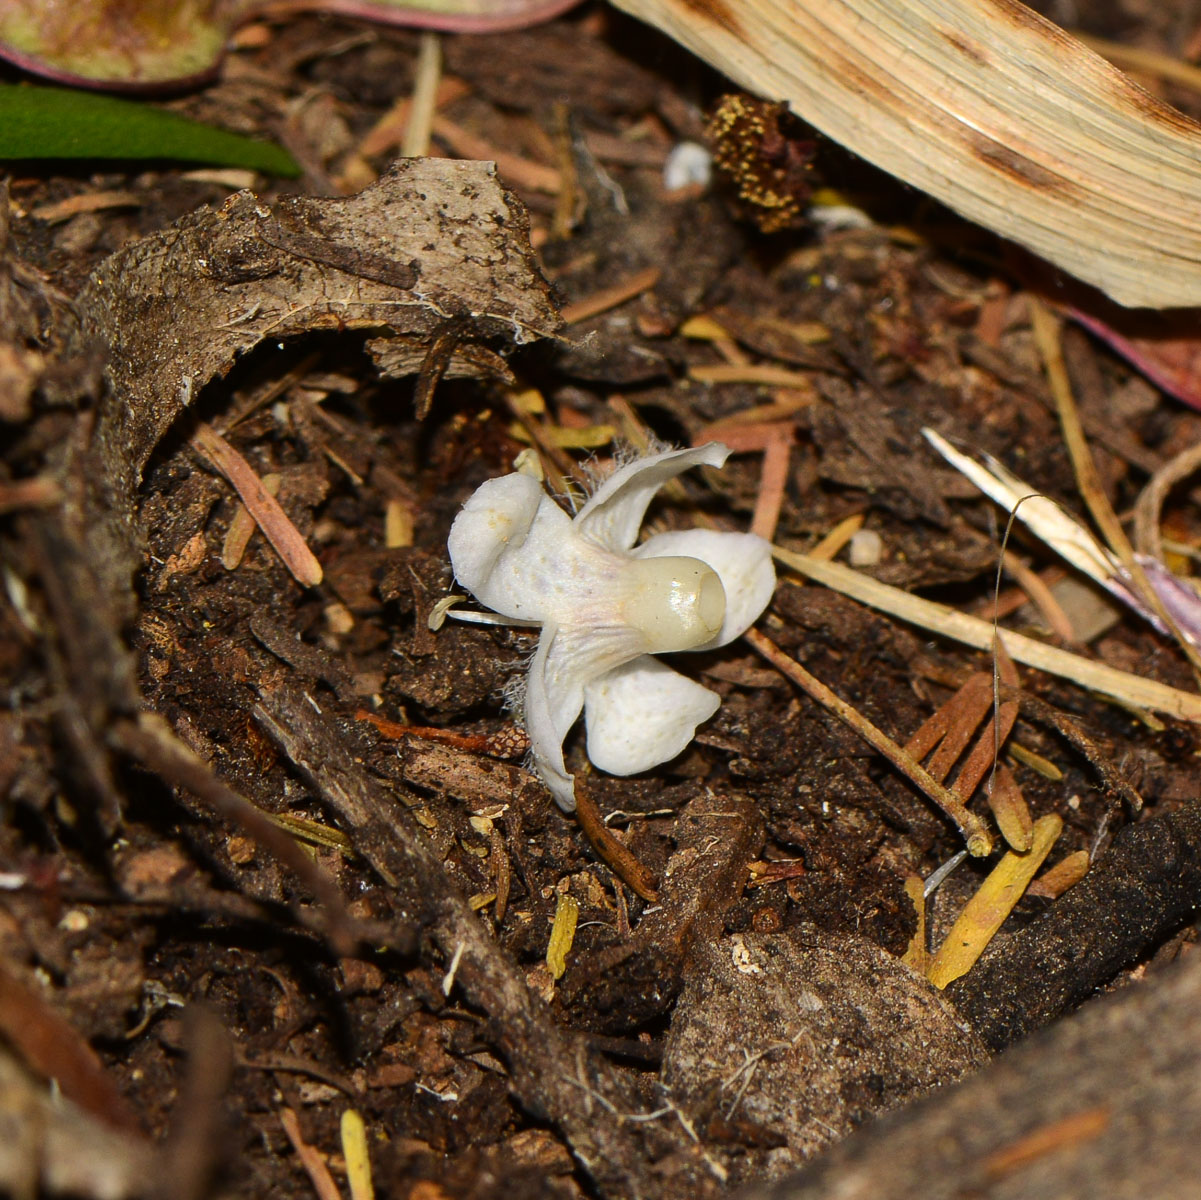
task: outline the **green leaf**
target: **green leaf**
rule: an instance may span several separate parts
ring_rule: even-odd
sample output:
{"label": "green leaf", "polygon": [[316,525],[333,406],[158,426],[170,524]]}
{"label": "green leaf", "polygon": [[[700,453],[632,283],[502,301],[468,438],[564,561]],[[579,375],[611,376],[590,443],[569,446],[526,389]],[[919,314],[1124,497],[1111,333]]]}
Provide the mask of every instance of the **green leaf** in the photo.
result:
{"label": "green leaf", "polygon": [[292,178],[301,172],[291,155],[274,143],[256,140],[199,123],[150,105],[111,97],[56,88],[0,84],[0,160],[53,158],[74,159],[167,159],[249,169]]}

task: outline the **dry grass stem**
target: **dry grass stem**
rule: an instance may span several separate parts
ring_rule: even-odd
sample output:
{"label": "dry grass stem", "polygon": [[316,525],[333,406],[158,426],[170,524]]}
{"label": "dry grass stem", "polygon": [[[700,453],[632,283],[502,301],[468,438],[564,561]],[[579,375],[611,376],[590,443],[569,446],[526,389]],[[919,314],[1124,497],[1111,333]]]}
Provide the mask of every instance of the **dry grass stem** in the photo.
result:
{"label": "dry grass stem", "polygon": [[[388,152],[399,146],[409,125],[413,98],[411,94],[401,97],[391,109],[381,117],[365,136],[357,148],[360,156],[372,156]],[[439,81],[435,98],[434,110],[440,109],[469,94],[471,89],[465,80],[454,76],[443,75]]]}
{"label": "dry grass stem", "polygon": [[433,118],[437,107],[438,88],[441,81],[442,57],[440,36],[433,31],[424,31],[421,35],[409,108],[400,147],[402,157],[421,157],[429,154]]}
{"label": "dry grass stem", "polygon": [[989,653],[998,638],[1014,661],[1071,681],[1084,688],[1135,708],[1161,712],[1201,725],[1201,696],[1123,671],[998,627],[988,622],[890,586],[840,564],[824,562],[777,546],[772,549],[778,560],[805,577],[825,585],[864,604],[932,632]]}

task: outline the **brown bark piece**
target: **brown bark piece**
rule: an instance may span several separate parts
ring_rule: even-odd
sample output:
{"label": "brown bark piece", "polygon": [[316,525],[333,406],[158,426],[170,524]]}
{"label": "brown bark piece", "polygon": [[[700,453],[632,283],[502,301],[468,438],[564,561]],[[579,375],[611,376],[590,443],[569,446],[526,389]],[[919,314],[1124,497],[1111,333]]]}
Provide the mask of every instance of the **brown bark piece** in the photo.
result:
{"label": "brown bark piece", "polygon": [[947,990],[950,998],[972,1022],[985,1043],[996,1050],[1024,1036],[1080,1002],[1158,940],[1172,932],[1195,912],[1201,892],[1201,804],[1193,801],[1170,813],[1121,830],[1107,854],[1095,863],[1083,880],[1054,903],[1042,916],[999,946],[991,947],[971,971]]}
{"label": "brown bark piece", "polygon": [[1075,1200],[1103,1196],[1110,1200],[1184,1200],[1197,1194],[1196,1131],[1201,1120],[1201,956],[1194,956],[1156,980],[1101,1001],[999,1058],[975,1076],[845,1140],[811,1168],[776,1185],[743,1192],[741,1200],[877,1200],[957,1200],[968,1195],[983,1200]]}
{"label": "brown bark piece", "polygon": [[696,947],[704,946],[720,934],[726,911],[743,892],[748,876],[748,866],[763,844],[763,819],[753,802],[745,797],[708,791],[688,804],[678,818],[674,834],[677,847],[663,875],[659,904],[643,917],[630,941],[604,950],[567,975],[563,995],[568,1004],[589,1014],[587,1020],[610,1032],[631,1029],[666,1011],[679,991],[687,959]]}
{"label": "brown bark piece", "polygon": [[986,1061],[985,1051],[968,1026],[928,982],[898,960],[865,940],[802,927],[772,934],[746,933],[713,942],[700,951],[675,1013],[665,1049],[662,1077],[673,1099],[706,1138],[707,1148],[739,1179],[771,1177],[796,1166],[867,1118],[959,1077]]}
{"label": "brown bark piece", "polygon": [[375,328],[430,340],[448,320],[461,319],[470,325],[472,340],[500,338],[522,342],[554,333],[560,322],[528,241],[528,221],[522,204],[499,184],[489,163],[408,158],[359,195],[344,199],[284,198],[271,206],[247,191],[232,196],[219,211],[200,210],[109,257],[90,277],[78,299],[85,340],[109,347],[108,371],[114,399],[104,410],[101,427],[109,470],[130,494],[157,442],[200,389],[264,339],[281,339],[318,329]]}

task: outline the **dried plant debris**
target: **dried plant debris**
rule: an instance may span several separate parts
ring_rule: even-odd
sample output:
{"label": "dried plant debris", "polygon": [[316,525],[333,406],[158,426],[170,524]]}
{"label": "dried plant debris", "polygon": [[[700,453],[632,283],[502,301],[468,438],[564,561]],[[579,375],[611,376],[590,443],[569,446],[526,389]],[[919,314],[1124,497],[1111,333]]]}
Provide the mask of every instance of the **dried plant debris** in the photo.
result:
{"label": "dried plant debris", "polygon": [[745,95],[723,95],[706,120],[706,131],[714,145],[714,165],[731,184],[744,211],[764,234],[803,227],[811,189],[809,174],[816,146],[799,120],[782,104],[773,104]]}
{"label": "dried plant debris", "polygon": [[1126,305],[1166,308],[1196,304],[1201,297],[1201,238],[1197,216],[1197,158],[1201,127],[1147,93],[1085,45],[1019,2],[1000,6],[981,0],[948,8],[939,0],[912,0],[900,10],[889,0],[726,0],[698,5],[691,0],[619,0],[620,7],[664,30],[742,86],[792,107],[799,116],[861,156],[935,196],[958,212],[1043,256]]}
{"label": "dried plant debris", "polygon": [[954,1002],[969,1017],[989,1047],[1000,1049],[1047,1023],[1089,995],[1125,965],[1179,928],[1195,911],[1201,873],[1201,806],[1195,801],[1120,831],[1108,852],[1095,862],[1086,876],[1042,914],[1004,944],[992,944],[975,967],[947,989]]}
{"label": "dried plant debris", "polygon": [[61,1096],[51,1095],[46,1084],[32,1075],[6,1049],[0,1052],[0,1087],[6,1100],[0,1118],[0,1186],[9,1196],[36,1195],[81,1197],[87,1200],[118,1200],[147,1195],[162,1166],[149,1142],[127,1130],[123,1131]]}
{"label": "dried plant debris", "polygon": [[[699,87],[633,61],[661,59],[628,22],[596,9],[553,28],[449,44],[432,137],[512,153],[528,213],[480,165],[409,161],[349,200],[227,194],[254,181],[147,166],[139,176],[16,177],[0,282],[0,741],[0,978],[6,1040],[25,1066],[88,1112],[118,1113],[113,1084],[168,1159],[153,1166],[175,1196],[383,1195],[701,1200],[783,1168],[960,1071],[1116,980],[1153,978],[1189,932],[1197,890],[1198,698],[1176,647],[1128,616],[1081,656],[1003,631],[1022,676],[994,649],[995,513],[927,451],[922,426],[988,451],[1061,501],[1075,490],[1033,354],[1029,301],[991,259],[945,257],[898,226],[816,223],[800,237],[749,238],[719,189],[665,193],[661,166],[677,139],[700,137]],[[791,579],[761,595],[768,661],[741,638],[675,659],[717,707],[676,755],[628,775],[588,769],[586,726],[565,731],[562,762],[587,823],[558,806],[530,762],[513,682],[529,671],[535,632],[428,621],[454,583],[446,544],[456,515],[485,482],[538,462],[554,499],[579,509],[589,450],[598,476],[657,439],[696,447],[715,437],[732,447],[728,464],[672,479],[646,510],[646,546],[691,530],[771,532]],[[246,26],[224,81],[179,102],[196,115],[287,141],[320,194],[347,194],[380,172],[404,122],[421,38],[305,16]],[[1180,473],[1199,428],[1082,336],[1068,358],[1087,424],[1114,507],[1127,510],[1150,473],[1165,504],[1148,517],[1176,571],[1201,537]],[[993,1180],[1040,1146],[1086,1146],[1105,1113],[1036,1107],[1028,1123],[983,1150]],[[1013,854],[965,861],[931,893],[961,838],[880,749],[1004,832]],[[928,986],[930,952],[978,891],[951,944],[985,952],[942,992]],[[876,731],[865,741],[788,681],[800,666]],[[559,328],[541,265],[564,298],[571,340],[511,354],[515,343]],[[93,1180],[66,1179],[76,1193],[121,1195],[80,1133]],[[216,1014],[184,1062],[186,1011]],[[1048,572],[1019,528],[1024,587]],[[1088,690],[1174,712],[1166,727]],[[1052,870],[1022,887],[1059,823]],[[122,570],[114,570],[107,521],[124,521]],[[30,1138],[53,1191],[57,1149]],[[46,1126],[38,1106],[13,1129]],[[917,975],[894,961],[913,943]]]}
{"label": "dried plant debris", "polygon": [[35,0],[4,0],[0,5],[0,56],[19,66],[56,80],[116,90],[159,89],[168,84],[198,84],[216,73],[235,27],[268,9],[273,15],[289,8],[328,8],[383,22],[450,30],[481,31],[516,28],[549,18],[574,4],[574,0],[362,0],[349,4],[335,0],[323,3],[246,0],[217,4],[137,0],[117,6],[102,0],[91,0],[68,7],[46,6]]}
{"label": "dried plant debris", "polygon": [[[553,334],[560,322],[528,242],[528,221],[520,202],[497,182],[494,168],[487,163],[402,159],[373,186],[349,199],[288,198],[269,205],[247,191],[232,196],[219,211],[201,210],[110,257],[91,275],[78,300],[85,340],[106,347],[112,399],[104,414],[101,435],[109,447],[109,470],[130,495],[151,452],[176,417],[211,379],[225,374],[238,358],[266,339],[280,340],[311,331],[352,328],[385,331],[431,346],[450,323],[460,332],[448,360],[453,366],[459,345],[490,341],[521,343]],[[392,364],[409,371],[416,359],[400,355]],[[468,356],[463,370],[478,374],[479,358]]]}

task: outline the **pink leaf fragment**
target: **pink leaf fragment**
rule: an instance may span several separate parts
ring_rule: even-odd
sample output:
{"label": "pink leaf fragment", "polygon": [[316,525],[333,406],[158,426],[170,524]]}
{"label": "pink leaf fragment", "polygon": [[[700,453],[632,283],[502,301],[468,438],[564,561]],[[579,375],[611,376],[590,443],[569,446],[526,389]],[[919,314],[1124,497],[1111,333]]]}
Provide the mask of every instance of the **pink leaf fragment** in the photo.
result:
{"label": "pink leaf fragment", "polygon": [[78,0],[72,3],[48,3],[44,0],[0,0],[0,56],[28,71],[59,82],[115,91],[151,90],[199,84],[215,75],[234,28],[252,19],[306,10],[330,12],[374,21],[455,32],[482,33],[516,29],[546,21],[573,6],[578,0]]}
{"label": "pink leaf fragment", "polygon": [[1201,409],[1201,321],[1192,313],[1191,328],[1178,333],[1169,327],[1165,315],[1157,314],[1156,323],[1162,332],[1145,334],[1123,333],[1097,317],[1072,308],[1069,313],[1075,320],[1106,343],[1163,391],[1194,408]]}

